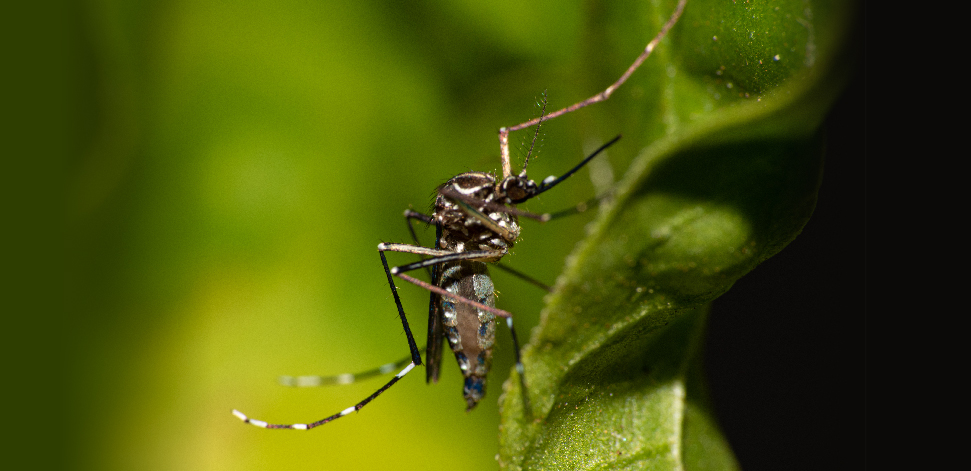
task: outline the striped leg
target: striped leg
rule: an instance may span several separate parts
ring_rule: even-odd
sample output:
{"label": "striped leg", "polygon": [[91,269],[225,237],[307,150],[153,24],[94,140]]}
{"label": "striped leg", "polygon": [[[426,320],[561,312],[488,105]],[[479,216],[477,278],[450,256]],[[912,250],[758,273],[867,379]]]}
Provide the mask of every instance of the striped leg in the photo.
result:
{"label": "striped leg", "polygon": [[238,410],[232,410],[233,415],[245,422],[258,427],[272,429],[285,429],[308,430],[327,423],[361,409],[368,403],[388,389],[416,366],[414,362],[410,362],[407,366],[386,384],[374,393],[354,406],[350,407],[330,416],[311,423],[301,424],[271,424],[263,421],[250,418]]}
{"label": "striped leg", "polygon": [[330,416],[311,423],[283,424],[273,424],[260,420],[253,419],[234,408],[231,413],[244,422],[263,428],[280,429],[308,430],[327,423],[361,409],[370,402],[388,389],[407,374],[417,365],[422,364],[419,350],[416,345],[395,286],[393,282],[391,271],[383,252],[379,252],[382,262],[407,338],[411,355],[411,362],[386,384],[369,396],[355,405]]}
{"label": "striped leg", "polygon": [[395,362],[385,364],[373,369],[357,373],[347,373],[339,375],[330,376],[312,375],[292,376],[286,375],[281,376],[277,379],[281,385],[292,387],[314,387],[336,385],[344,385],[391,373],[398,370],[411,362],[411,354]]}

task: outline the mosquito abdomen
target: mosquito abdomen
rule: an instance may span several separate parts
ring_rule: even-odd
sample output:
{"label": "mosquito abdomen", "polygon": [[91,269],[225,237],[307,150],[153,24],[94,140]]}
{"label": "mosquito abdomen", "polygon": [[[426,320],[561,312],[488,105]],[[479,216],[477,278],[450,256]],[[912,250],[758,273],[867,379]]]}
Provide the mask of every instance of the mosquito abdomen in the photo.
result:
{"label": "mosquito abdomen", "polygon": [[[492,350],[495,340],[495,315],[464,303],[459,303],[443,297],[442,301],[443,323],[444,331],[465,379],[463,391],[469,410],[475,407],[485,394],[486,378],[491,365]],[[464,261],[445,265],[439,285],[447,291],[491,307],[495,307],[495,289],[484,262]]]}

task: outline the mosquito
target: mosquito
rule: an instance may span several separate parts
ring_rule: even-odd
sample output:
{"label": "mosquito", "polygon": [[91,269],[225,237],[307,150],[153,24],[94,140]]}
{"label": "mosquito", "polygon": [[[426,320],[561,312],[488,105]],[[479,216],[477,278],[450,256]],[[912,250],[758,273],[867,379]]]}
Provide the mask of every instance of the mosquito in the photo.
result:
{"label": "mosquito", "polygon": [[[532,151],[531,147],[518,174],[513,173],[509,152],[509,133],[537,126],[546,121],[608,99],[641,65],[679,19],[687,0],[680,0],[673,14],[620,78],[601,92],[585,100],[548,114],[544,110],[539,117],[511,127],[500,128],[499,133],[502,178],[487,172],[467,172],[453,177],[438,188],[431,215],[406,209],[404,216],[416,244],[380,243],[377,248],[409,346],[410,358],[359,374],[324,378],[315,376],[283,377],[281,383],[296,386],[313,386],[327,384],[345,384],[365,377],[388,373],[405,365],[395,376],[371,395],[354,405],[332,415],[310,423],[274,424],[251,418],[235,409],[231,413],[245,422],[263,428],[309,430],[359,410],[390,388],[423,361],[392,278],[397,277],[430,291],[428,334],[426,348],[426,382],[438,382],[443,339],[448,341],[464,378],[463,395],[469,411],[484,397],[492,357],[497,317],[504,318],[510,331],[515,351],[516,368],[523,393],[524,410],[529,411],[529,401],[519,344],[511,313],[495,307],[495,288],[486,265],[498,263],[511,249],[520,236],[519,216],[544,221],[551,219],[548,214],[538,215],[519,210],[516,206],[536,197],[563,182],[618,140],[618,136],[600,147],[560,177],[550,176],[538,183],[527,178],[526,169]],[[414,219],[436,227],[436,241],[432,248],[419,245],[413,228]],[[421,255],[424,260],[390,268],[384,252],[399,252]],[[407,271],[428,269],[431,283],[408,276]]]}

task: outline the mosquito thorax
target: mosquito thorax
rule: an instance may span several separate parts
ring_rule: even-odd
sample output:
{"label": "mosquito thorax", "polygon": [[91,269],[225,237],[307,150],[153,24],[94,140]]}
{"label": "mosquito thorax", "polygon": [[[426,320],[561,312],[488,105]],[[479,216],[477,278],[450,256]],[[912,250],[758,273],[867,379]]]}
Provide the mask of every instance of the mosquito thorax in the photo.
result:
{"label": "mosquito thorax", "polygon": [[[510,213],[496,210],[496,206],[507,204],[494,175],[486,172],[467,172],[452,178],[442,185],[434,205],[433,217],[442,227],[443,232],[440,242],[440,249],[457,251],[480,250],[498,250],[504,253],[512,247],[518,237],[520,230],[517,217]],[[467,197],[467,201],[474,201],[473,208],[485,215],[499,226],[508,230],[508,236],[504,237],[489,229],[476,218],[471,216],[455,201],[440,193],[444,190],[450,190]]]}

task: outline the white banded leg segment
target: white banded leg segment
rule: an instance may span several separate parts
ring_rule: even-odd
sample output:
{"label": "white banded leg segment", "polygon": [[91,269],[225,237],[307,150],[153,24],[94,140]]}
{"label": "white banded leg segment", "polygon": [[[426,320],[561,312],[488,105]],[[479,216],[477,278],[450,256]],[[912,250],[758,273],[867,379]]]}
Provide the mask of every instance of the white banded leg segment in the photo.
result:
{"label": "white banded leg segment", "polygon": [[308,430],[327,423],[336,419],[347,415],[362,408],[393,385],[407,374],[416,366],[414,362],[410,362],[407,366],[396,375],[387,383],[374,393],[357,404],[328,417],[311,423],[285,424],[273,424],[263,421],[250,418],[238,410],[233,409],[232,414],[244,422],[261,428],[274,429]]}
{"label": "white banded leg segment", "polygon": [[[264,421],[249,418],[246,415],[239,411],[234,409],[231,413],[244,422],[262,428],[282,428],[279,426],[273,426]],[[307,429],[307,424],[291,424],[286,426],[286,428],[301,429]]]}
{"label": "white banded leg segment", "polygon": [[278,379],[281,385],[293,387],[314,387],[328,385],[340,385],[354,383],[357,379],[356,375],[348,373],[329,377],[313,375],[299,376],[280,376]]}
{"label": "white banded leg segment", "polygon": [[385,364],[373,369],[358,373],[348,373],[332,376],[307,375],[301,376],[280,376],[278,379],[279,383],[285,386],[296,387],[313,387],[335,385],[344,385],[349,384],[373,377],[391,373],[412,361],[410,355],[395,362]]}

